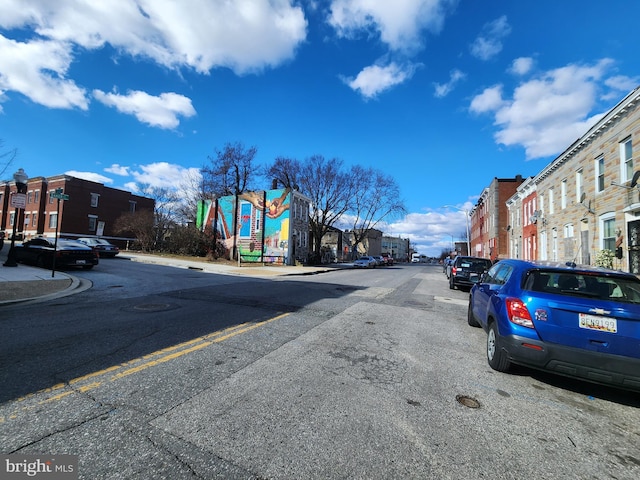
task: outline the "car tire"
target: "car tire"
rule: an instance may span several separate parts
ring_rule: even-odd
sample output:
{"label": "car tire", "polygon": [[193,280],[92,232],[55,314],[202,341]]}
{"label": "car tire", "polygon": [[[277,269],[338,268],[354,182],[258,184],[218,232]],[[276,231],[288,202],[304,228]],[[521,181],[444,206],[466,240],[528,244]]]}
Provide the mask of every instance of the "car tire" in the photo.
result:
{"label": "car tire", "polygon": [[468,325],[474,327],[479,327],[481,326],[479,322],[477,320],[473,312],[471,304],[471,299],[470,297],[468,308]]}
{"label": "car tire", "polygon": [[511,364],[505,352],[500,345],[500,339],[496,323],[494,320],[489,326],[487,334],[487,359],[489,364],[492,369],[501,372],[507,372],[511,369]]}

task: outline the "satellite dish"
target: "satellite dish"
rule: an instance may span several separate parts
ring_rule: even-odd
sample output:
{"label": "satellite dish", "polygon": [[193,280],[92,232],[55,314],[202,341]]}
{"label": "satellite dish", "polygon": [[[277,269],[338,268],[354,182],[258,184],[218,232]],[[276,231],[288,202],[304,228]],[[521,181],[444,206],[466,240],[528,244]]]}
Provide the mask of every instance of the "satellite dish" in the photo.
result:
{"label": "satellite dish", "polygon": [[508,225],[506,228],[507,231],[510,231],[511,227],[511,225]]}
{"label": "satellite dish", "polygon": [[586,197],[586,193],[584,192],[583,192],[580,198],[580,203],[583,203]]}
{"label": "satellite dish", "polygon": [[630,183],[631,188],[635,187],[640,179],[640,170],[635,172],[631,181],[631,185]]}

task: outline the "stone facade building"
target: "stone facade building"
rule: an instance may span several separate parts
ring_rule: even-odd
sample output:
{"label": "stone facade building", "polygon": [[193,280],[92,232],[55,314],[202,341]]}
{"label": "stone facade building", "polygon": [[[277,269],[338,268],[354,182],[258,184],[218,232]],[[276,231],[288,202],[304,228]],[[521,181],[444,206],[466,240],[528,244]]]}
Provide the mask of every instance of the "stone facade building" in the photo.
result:
{"label": "stone facade building", "polygon": [[[613,255],[613,268],[640,274],[640,198],[639,185],[640,171],[633,153],[640,151],[640,88],[636,88],[560,155],[549,164],[507,202],[512,236],[537,237],[537,251],[530,250],[526,257],[523,253],[522,244],[512,239],[509,253],[511,257],[593,264],[604,249]],[[531,229],[527,232],[514,230],[518,227],[515,218],[522,218]]]}

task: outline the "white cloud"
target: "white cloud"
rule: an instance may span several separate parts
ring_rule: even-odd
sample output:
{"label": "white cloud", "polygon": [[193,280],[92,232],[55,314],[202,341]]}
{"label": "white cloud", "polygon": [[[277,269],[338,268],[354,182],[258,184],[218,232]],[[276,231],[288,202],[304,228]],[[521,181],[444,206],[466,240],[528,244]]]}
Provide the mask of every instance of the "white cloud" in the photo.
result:
{"label": "white cloud", "polygon": [[120,95],[116,93],[106,93],[99,90],[94,90],[93,95],[97,100],[108,106],[114,107],[120,112],[134,115],[138,120],[151,126],[167,129],[172,129],[179,125],[178,116],[190,117],[196,114],[190,99],[175,93],[163,93],[158,96],[153,96],[141,91],[132,91],[125,95]]}
{"label": "white cloud", "polygon": [[456,69],[450,73],[450,78],[448,82],[444,84],[434,84],[435,90],[434,94],[437,98],[441,98],[447,96],[455,87],[458,83],[466,77],[466,74]]}
{"label": "white cloud", "polygon": [[470,111],[473,113],[483,113],[495,111],[502,107],[505,102],[502,98],[502,93],[503,85],[497,85],[485,89],[482,93],[474,97],[470,105]]}
{"label": "white cloud", "polygon": [[422,47],[421,33],[425,30],[436,34],[441,31],[446,14],[458,4],[457,0],[406,0],[384,1],[360,0],[333,0],[330,7],[331,12],[328,21],[336,30],[340,37],[352,38],[361,34],[368,35],[374,31],[391,50],[413,51]]}
{"label": "white cloud", "polygon": [[0,91],[21,93],[35,102],[51,108],[89,108],[85,90],[67,76],[75,54],[80,50],[90,51],[110,45],[122,55],[148,59],[167,68],[190,68],[205,74],[216,67],[227,67],[239,74],[261,71],[265,68],[277,66],[293,58],[297,48],[306,38],[307,22],[301,7],[293,5],[291,0],[245,0],[232,2],[225,0],[124,0],[111,1],[76,0],[3,0],[0,4],[0,27],[9,31],[32,32],[32,37],[20,42],[0,36]]}
{"label": "white cloud", "polygon": [[0,35],[0,91],[15,91],[27,97],[35,102],[51,108],[79,108],[85,111],[88,107],[85,89],[79,87],[71,80],[65,78],[72,60],[68,45],[55,41],[46,41],[38,40],[27,43],[17,42]]}
{"label": "white cloud", "polygon": [[509,70],[512,73],[518,75],[524,75],[530,72],[533,67],[533,58],[529,57],[521,57],[514,60]]}
{"label": "white cloud", "polygon": [[104,184],[108,184],[113,183],[113,180],[110,178],[97,173],[91,172],[85,172],[70,170],[65,172],[65,174],[71,176],[82,179],[99,183]]}
{"label": "white cloud", "polygon": [[104,169],[106,172],[121,176],[126,176],[130,175],[130,167],[124,166],[122,166],[118,164],[114,164]]}
{"label": "white cloud", "polygon": [[607,58],[593,65],[569,65],[543,73],[536,78],[521,83],[514,91],[512,99],[503,99],[502,86],[491,87],[473,99],[470,106],[470,111],[476,113],[493,113],[498,132],[494,135],[497,143],[509,146],[524,146],[527,159],[540,158],[557,154],[565,149],[602,117],[603,113],[593,114],[601,84],[607,82],[603,78],[613,62]]}
{"label": "white cloud", "polygon": [[133,185],[132,189],[135,189],[135,184],[144,184],[153,187],[174,189],[189,179],[200,176],[200,170],[197,168],[186,168],[180,165],[163,162],[154,163],[140,166],[138,171],[129,170],[135,181],[126,185]]}
{"label": "white cloud", "polygon": [[502,40],[512,31],[505,15],[495,20],[484,25],[482,31],[470,47],[471,52],[473,56],[482,60],[488,60],[497,55],[503,48]]}
{"label": "white cloud", "polygon": [[412,65],[404,66],[400,66],[393,62],[386,66],[373,65],[365,68],[354,78],[345,78],[342,80],[354,90],[359,92],[364,98],[371,98],[375,97],[380,93],[394,86],[402,83],[412,77],[416,67]]}

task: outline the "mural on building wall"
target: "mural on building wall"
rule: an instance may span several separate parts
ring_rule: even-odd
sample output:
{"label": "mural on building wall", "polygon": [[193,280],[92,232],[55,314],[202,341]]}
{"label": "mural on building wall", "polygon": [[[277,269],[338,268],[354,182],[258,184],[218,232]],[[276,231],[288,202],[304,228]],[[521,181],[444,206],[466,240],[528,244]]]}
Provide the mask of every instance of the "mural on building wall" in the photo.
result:
{"label": "mural on building wall", "polygon": [[289,254],[290,228],[290,210],[291,194],[290,189],[278,189],[268,191],[246,192],[238,195],[236,231],[234,235],[234,213],[236,209],[236,196],[230,196],[218,198],[216,211],[216,202],[208,200],[201,202],[198,207],[197,226],[201,229],[206,227],[212,229],[228,250],[232,250],[235,244],[242,262],[254,262],[283,263]]}

